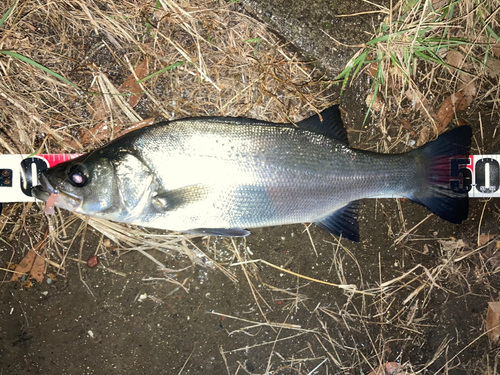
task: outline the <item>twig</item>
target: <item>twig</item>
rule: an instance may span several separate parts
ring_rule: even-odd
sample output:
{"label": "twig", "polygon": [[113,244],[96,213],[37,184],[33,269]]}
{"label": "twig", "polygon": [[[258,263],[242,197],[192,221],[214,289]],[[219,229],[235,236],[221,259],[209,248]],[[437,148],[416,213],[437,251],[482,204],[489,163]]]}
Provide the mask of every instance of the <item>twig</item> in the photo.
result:
{"label": "twig", "polygon": [[491,199],[491,197],[484,202],[484,204],[481,215],[478,227],[478,233],[477,240],[478,246],[480,243],[480,237],[481,231],[482,219],[483,221],[484,214],[487,204]]}
{"label": "twig", "polygon": [[404,239],[414,230],[429,218],[434,215],[432,214],[428,214],[428,216],[422,220],[408,231],[404,233],[404,234],[394,241],[395,244],[398,244]]}
{"label": "twig", "polygon": [[82,261],[77,263],[79,272],[80,279],[85,286],[89,291],[94,298],[95,298],[95,296],[91,289],[83,278],[82,273],[81,267],[81,263],[85,263],[82,259],[83,247],[85,242],[85,238],[87,229],[88,218],[87,217],[83,223],[82,222],[83,228],[81,235],[80,247],[79,252],[79,260]]}
{"label": "twig", "polygon": [[292,271],[287,270],[273,264],[261,259],[252,260],[241,262],[231,264],[231,266],[235,266],[248,263],[255,263],[260,262],[265,264],[269,266],[298,277],[315,282],[327,285],[336,287],[341,289],[348,290],[351,292],[355,293],[373,295],[373,293],[362,291],[358,291],[356,285],[352,284],[345,285],[332,283],[316,279],[296,273]]}
{"label": "twig", "polygon": [[219,351],[223,359],[224,363],[225,364],[228,375],[231,375],[227,361],[225,354],[224,350],[223,352],[223,347],[221,346],[219,346]]}
{"label": "twig", "polygon": [[297,338],[309,332],[301,332],[301,333],[291,336],[271,341],[264,342],[257,344],[236,349],[223,352],[225,354],[229,354],[241,351],[246,351],[253,348],[262,346],[272,344],[279,341],[285,341],[287,340]]}
{"label": "twig", "polygon": [[180,375],[184,369],[191,357],[195,349],[194,347],[193,349],[188,357],[185,362],[183,366],[179,372],[178,374]]}
{"label": "twig", "polygon": [[310,375],[311,375],[325,363],[328,359],[329,358],[326,358],[312,370],[307,374]]}
{"label": "twig", "polygon": [[[105,267],[98,263],[97,268],[105,270],[123,277],[126,277],[127,275],[128,274],[118,271],[114,270],[108,267]],[[83,260],[75,258],[69,257],[65,258],[69,260],[71,260],[77,262],[81,264],[87,264],[87,262]],[[64,268],[63,269],[64,271]]]}
{"label": "twig", "polygon": [[254,324],[253,328],[254,327],[265,326],[290,329],[298,330],[302,332],[308,332],[315,333],[318,331],[314,330],[304,329],[299,325],[297,325],[282,323],[278,323],[268,322],[266,323],[256,322],[249,320],[225,314],[219,313],[212,311],[208,311],[207,313],[220,316],[227,318],[230,318],[241,321]]}
{"label": "twig", "polygon": [[309,225],[304,224],[305,226],[305,228],[311,243],[315,254],[318,259],[318,254],[313,240],[309,229]]}

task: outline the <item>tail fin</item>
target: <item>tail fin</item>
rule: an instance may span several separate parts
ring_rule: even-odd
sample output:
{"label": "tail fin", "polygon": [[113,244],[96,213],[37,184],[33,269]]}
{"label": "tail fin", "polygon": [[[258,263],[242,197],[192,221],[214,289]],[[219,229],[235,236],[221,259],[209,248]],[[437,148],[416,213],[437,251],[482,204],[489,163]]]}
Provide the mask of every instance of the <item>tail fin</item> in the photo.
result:
{"label": "tail fin", "polygon": [[[463,126],[454,129],[443,134],[433,141],[414,151],[419,153],[427,159],[428,170],[427,177],[427,184],[414,195],[411,199],[425,206],[432,212],[443,219],[458,224],[467,219],[469,203],[468,200],[468,192],[465,186],[465,175],[461,174],[458,164],[467,164],[472,134],[471,126]],[[456,159],[466,159],[461,162]]]}

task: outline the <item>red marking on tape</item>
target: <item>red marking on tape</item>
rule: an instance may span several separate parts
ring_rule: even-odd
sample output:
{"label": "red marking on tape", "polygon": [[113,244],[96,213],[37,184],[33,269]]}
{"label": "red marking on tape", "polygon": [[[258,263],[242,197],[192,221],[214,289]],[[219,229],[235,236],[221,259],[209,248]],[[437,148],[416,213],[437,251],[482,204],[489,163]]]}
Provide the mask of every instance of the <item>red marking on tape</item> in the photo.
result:
{"label": "red marking on tape", "polygon": [[42,154],[38,155],[35,155],[44,159],[48,162],[49,167],[53,167],[56,165],[78,157],[82,155],[83,154]]}
{"label": "red marking on tape", "polygon": [[473,171],[474,173],[474,155],[469,155],[470,164],[466,165],[466,168],[470,169],[472,173]]}

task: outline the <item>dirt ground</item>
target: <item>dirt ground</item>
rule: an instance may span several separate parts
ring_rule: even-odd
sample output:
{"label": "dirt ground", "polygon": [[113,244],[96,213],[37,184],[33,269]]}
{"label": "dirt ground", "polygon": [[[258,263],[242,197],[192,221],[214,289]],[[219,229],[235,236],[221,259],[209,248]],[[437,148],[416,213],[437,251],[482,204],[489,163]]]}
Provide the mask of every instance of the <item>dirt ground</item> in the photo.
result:
{"label": "dirt ground", "polygon": [[[431,216],[403,242],[395,244],[395,236],[403,232],[401,217],[407,230],[429,216],[425,209],[408,201],[403,203],[392,200],[365,200],[362,205],[360,225],[362,243],[340,242],[316,227],[310,227],[311,241],[303,225],[254,230],[246,240],[237,239],[234,244],[244,257],[263,260],[303,275],[335,283],[354,284],[363,291],[400,276],[418,264],[419,268],[386,291],[376,291],[374,296],[349,293],[334,287],[300,279],[263,264],[257,264],[255,273],[244,273],[239,266],[230,267],[234,250],[229,240],[212,240],[209,249],[202,239],[196,243],[207,254],[227,267],[234,279],[228,277],[205,259],[206,267],[194,266],[173,276],[185,285],[185,290],[166,281],[156,265],[134,250],[120,256],[111,254],[105,261],[111,269],[125,273],[125,277],[83,265],[80,276],[76,263],[68,263],[66,277],[24,289],[19,282],[3,283],[1,290],[1,373],[67,374],[144,373],[166,373],[220,374],[227,373],[320,374],[369,372],[369,364],[376,367],[379,360],[409,363],[418,368],[437,357],[423,373],[484,374],[489,346],[487,337],[482,336],[487,302],[498,297],[499,278],[489,270],[498,264],[497,254],[486,260],[490,247],[456,263],[454,259],[476,247],[479,220],[482,216],[481,233],[498,233],[498,208],[494,202],[471,201],[470,219],[459,227]],[[158,257],[171,269],[190,265],[190,260],[161,253]],[[100,236],[87,233],[82,258],[87,259],[95,252]],[[464,240],[466,247],[447,251],[439,241]],[[13,240],[15,261],[21,257],[19,248],[24,239]],[[432,280],[424,271],[433,273],[439,284],[431,290]],[[252,278],[259,307],[246,278]],[[1,254],[4,263],[13,252],[5,250]],[[68,253],[77,259],[79,245]],[[478,256],[486,263],[479,268]],[[432,272],[441,266],[440,276]]]}
{"label": "dirt ground", "polygon": [[[5,271],[0,289],[0,374],[366,374],[386,362],[400,362],[404,374],[497,374],[499,350],[485,336],[484,320],[489,302],[498,299],[500,289],[498,243],[500,228],[499,202],[492,200],[471,199],[469,219],[461,225],[448,224],[409,200],[363,200],[360,215],[361,242],[341,241],[314,226],[296,225],[257,229],[246,239],[189,238],[183,243],[197,255],[194,260],[181,252],[148,250],[148,254],[164,265],[164,271],[142,252],[116,246],[120,241],[107,241],[101,232],[89,226],[82,231],[82,220],[76,219],[58,240],[66,253],[65,271],[54,277],[24,288],[20,281],[10,282],[11,273]],[[0,260],[2,268],[8,262],[19,263],[27,251],[41,240],[49,225],[42,206],[8,206],[4,212]],[[370,84],[363,76],[342,95],[340,102],[352,147],[375,150],[381,141],[376,118],[362,125],[366,111],[365,96]],[[473,153],[499,153],[499,117],[487,103],[462,115],[474,128]],[[145,119],[163,112],[144,97],[136,110]],[[93,54],[93,63],[114,72],[106,48]],[[240,110],[252,117],[266,112],[240,103]],[[97,252],[102,268],[90,268],[84,263]],[[159,96],[175,90],[161,81],[157,86]],[[121,67],[112,78],[119,84],[127,75]],[[493,236],[482,246],[478,246],[478,236],[482,233]],[[329,102],[338,99],[338,91],[323,92]],[[82,44],[92,51],[97,41],[82,40]],[[213,114],[217,106],[206,105],[201,112]],[[323,284],[317,280],[340,285],[355,285],[356,289]],[[73,80],[86,73],[72,69]],[[394,126],[389,132],[395,138],[399,131]],[[48,264],[47,273],[55,272],[54,265]],[[86,105],[75,100],[71,108]],[[209,91],[208,84],[195,95]]]}

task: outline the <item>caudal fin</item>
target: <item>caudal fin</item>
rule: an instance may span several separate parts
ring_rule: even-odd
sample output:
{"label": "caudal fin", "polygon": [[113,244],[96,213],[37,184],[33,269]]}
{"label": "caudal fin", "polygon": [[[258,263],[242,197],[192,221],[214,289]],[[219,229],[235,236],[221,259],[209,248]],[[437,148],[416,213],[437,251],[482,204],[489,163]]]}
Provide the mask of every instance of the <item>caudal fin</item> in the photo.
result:
{"label": "caudal fin", "polygon": [[443,134],[433,141],[412,152],[420,154],[427,158],[428,172],[426,178],[428,183],[412,196],[411,199],[425,206],[432,212],[443,219],[458,224],[467,219],[469,203],[468,200],[468,192],[465,186],[465,174],[461,172],[461,168],[468,164],[468,159],[472,133],[471,127],[467,126],[463,126],[454,129]]}

